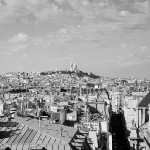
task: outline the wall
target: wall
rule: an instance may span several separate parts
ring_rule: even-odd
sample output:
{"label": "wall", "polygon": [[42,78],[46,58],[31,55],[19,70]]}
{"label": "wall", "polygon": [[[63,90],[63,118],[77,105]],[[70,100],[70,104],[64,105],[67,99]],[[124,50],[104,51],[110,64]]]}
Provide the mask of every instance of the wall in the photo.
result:
{"label": "wall", "polygon": [[54,112],[57,112],[58,107],[56,106],[50,106],[50,110]]}
{"label": "wall", "polygon": [[0,116],[2,114],[3,110],[3,103],[0,103]]}
{"label": "wall", "polygon": [[64,124],[63,123],[65,122],[66,118],[66,110],[62,110],[60,113],[60,123]]}
{"label": "wall", "polygon": [[77,121],[77,111],[75,109],[73,112],[69,113],[66,114],[66,120],[70,120]]}
{"label": "wall", "polygon": [[60,120],[60,113],[52,113],[51,117],[52,121],[57,119]]}
{"label": "wall", "polygon": [[113,134],[109,133],[109,150],[112,150],[112,135]]}
{"label": "wall", "polygon": [[103,121],[100,122],[101,126],[101,132],[106,133],[107,139],[107,150],[109,147],[109,125],[107,120]]}

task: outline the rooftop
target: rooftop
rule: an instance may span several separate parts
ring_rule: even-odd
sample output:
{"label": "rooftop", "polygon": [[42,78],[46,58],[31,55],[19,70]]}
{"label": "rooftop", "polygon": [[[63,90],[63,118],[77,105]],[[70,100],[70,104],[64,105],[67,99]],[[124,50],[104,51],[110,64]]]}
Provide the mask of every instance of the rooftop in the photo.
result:
{"label": "rooftop", "polygon": [[138,107],[148,107],[148,105],[150,102],[150,91],[139,104]]}
{"label": "rooftop", "polygon": [[[78,129],[74,128],[58,124],[50,124],[49,120],[42,120],[41,123],[41,127],[39,127],[38,122],[38,120],[36,119],[32,119],[28,120],[25,118],[20,117],[16,116],[15,119],[16,119],[18,123],[23,124],[38,131],[43,132],[52,137],[63,141],[64,142],[69,143],[75,134],[76,134],[77,130]],[[62,131],[62,136],[60,136],[60,132]]]}
{"label": "rooftop", "polygon": [[[16,125],[14,122],[8,122],[7,118],[1,118],[0,122],[3,123],[5,123],[5,126],[2,126],[2,124],[0,124],[0,147],[10,147],[14,150],[20,149],[25,149],[27,150],[31,148],[36,149],[40,149],[43,147],[53,150],[70,150],[72,149],[69,143],[73,140],[78,130],[78,129],[61,125],[51,124],[46,120],[41,121],[41,129],[38,125],[38,120],[34,119],[27,120],[27,118],[23,118],[16,116],[15,119],[17,121]],[[7,127],[6,124],[6,123],[8,123]]]}

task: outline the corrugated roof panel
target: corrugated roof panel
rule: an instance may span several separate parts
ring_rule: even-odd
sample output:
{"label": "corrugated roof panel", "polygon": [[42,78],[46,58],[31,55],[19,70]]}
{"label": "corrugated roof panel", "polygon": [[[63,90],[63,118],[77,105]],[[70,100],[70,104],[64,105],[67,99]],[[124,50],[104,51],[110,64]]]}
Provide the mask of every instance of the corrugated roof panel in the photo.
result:
{"label": "corrugated roof panel", "polygon": [[47,150],[53,150],[53,145],[49,145],[51,144],[47,145],[46,149],[47,147]]}
{"label": "corrugated roof panel", "polygon": [[17,148],[17,144],[13,144],[11,147],[11,150],[16,150]]}
{"label": "corrugated roof panel", "polygon": [[24,141],[24,137],[26,141],[26,137],[23,136],[27,133],[27,130],[28,128],[24,126],[23,130],[21,132],[12,143],[15,144],[20,143],[21,139],[22,140]]}
{"label": "corrugated roof panel", "polygon": [[39,139],[41,134],[43,134],[41,132],[37,132],[37,133],[31,142],[32,143],[37,143],[38,139]]}
{"label": "corrugated roof panel", "polygon": [[49,142],[49,143],[53,143],[51,144],[55,143],[56,139],[55,138],[51,138]]}
{"label": "corrugated roof panel", "polygon": [[[2,141],[0,141],[0,143],[4,144],[7,143],[11,136],[13,136],[11,135],[12,134],[12,132],[15,132],[20,125],[19,123],[17,126],[12,128],[12,130],[6,135],[7,138],[5,138]],[[8,137],[7,137],[8,136]]]}
{"label": "corrugated roof panel", "polygon": [[16,143],[14,142],[22,144],[27,143],[26,141],[31,133],[32,133],[32,130],[29,130],[27,129],[21,140],[17,142],[18,141],[13,142]]}
{"label": "corrugated roof panel", "polygon": [[38,140],[37,143],[39,144],[43,143],[44,140],[46,136],[45,134],[42,134]]}
{"label": "corrugated roof panel", "polygon": [[35,136],[37,132],[38,131],[36,131],[32,129],[29,130],[32,130],[32,133],[31,133],[26,141],[26,143],[30,143],[33,139]]}
{"label": "corrugated roof panel", "polygon": [[54,144],[53,146],[53,150],[59,150],[59,144]]}
{"label": "corrugated roof panel", "polygon": [[22,150],[23,149],[23,145],[21,144],[18,145],[16,150]]}
{"label": "corrugated roof panel", "polygon": [[24,128],[24,124],[23,127],[21,124],[16,131],[16,133],[15,131],[7,142],[9,144],[13,143],[13,142],[18,136],[23,129]]}
{"label": "corrugated roof panel", "polygon": [[29,150],[29,144],[24,144],[23,149],[21,150]]}
{"label": "corrugated roof panel", "polygon": [[62,142],[60,140],[56,140],[55,143],[56,144],[60,144]]}
{"label": "corrugated roof panel", "polygon": [[[35,144],[35,146],[39,146],[38,145],[45,147],[48,145],[50,145],[47,147],[50,147],[55,150],[57,149],[64,150],[70,150],[71,148],[68,143],[70,142],[65,142],[66,140],[70,141],[76,132],[78,130],[73,128],[68,128],[64,126],[58,125],[52,125],[52,129],[47,133],[44,133],[42,127],[40,131],[38,129],[38,131],[34,128],[30,128],[30,125],[28,121],[25,121],[25,118],[18,118],[17,121],[19,120],[20,123],[23,122],[24,124],[18,124],[18,126],[16,127],[11,128],[13,132],[12,135],[9,134],[5,132],[4,131],[4,135],[8,135],[10,136],[1,140],[0,138],[1,143],[6,144],[4,145],[8,144],[9,147],[15,149],[13,150],[29,149],[29,144]],[[32,124],[33,125],[38,125],[38,120],[34,120],[29,122]],[[63,136],[60,136],[59,131],[63,126]],[[10,131],[10,128],[8,129],[4,128],[2,130],[6,131],[6,130]],[[51,136],[51,131],[53,132],[53,136]],[[24,123],[28,122],[28,126]],[[45,126],[47,129],[47,126],[46,125],[42,125]],[[72,129],[73,131],[73,132],[71,131]],[[65,140],[62,139],[66,138],[65,139]],[[38,128],[40,127],[35,127]],[[52,137],[55,136],[57,137]],[[70,137],[67,137],[68,136]]]}
{"label": "corrugated roof panel", "polygon": [[51,138],[52,137],[46,136],[46,138],[44,139],[42,143],[45,144],[49,143],[49,142]]}
{"label": "corrugated roof panel", "polygon": [[60,144],[59,146],[59,150],[65,150],[65,145],[64,144]]}

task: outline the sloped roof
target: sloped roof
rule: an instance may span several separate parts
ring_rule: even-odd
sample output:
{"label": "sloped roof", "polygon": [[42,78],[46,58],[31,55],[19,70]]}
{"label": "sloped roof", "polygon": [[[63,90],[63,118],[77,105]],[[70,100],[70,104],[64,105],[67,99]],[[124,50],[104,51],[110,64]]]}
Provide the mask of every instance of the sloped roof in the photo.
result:
{"label": "sloped roof", "polygon": [[150,91],[143,99],[139,104],[138,107],[148,107],[148,105],[150,102]]}
{"label": "sloped roof", "polygon": [[[46,126],[46,122],[42,121],[41,126],[41,128],[38,127],[38,120],[34,119],[33,119],[26,121],[26,119],[24,118],[18,117],[16,116],[15,118],[18,123],[16,127],[12,126],[8,127],[0,127],[0,147],[6,147],[4,146],[11,147],[11,149],[15,150],[20,149],[18,150],[24,149],[28,150],[31,148],[36,149],[40,149],[43,147],[47,148],[45,149],[56,150],[70,150],[72,149],[69,143],[73,139],[75,134],[76,134],[77,129],[60,125],[58,125]],[[0,122],[6,122],[7,124],[7,118],[3,118],[3,121],[1,118]],[[62,135],[60,135],[60,127],[63,127]],[[48,130],[45,128],[49,128]]]}
{"label": "sloped roof", "polygon": [[[76,128],[74,128],[58,124],[50,124],[48,120],[45,120],[41,121],[41,127],[39,127],[38,122],[39,121],[35,119],[31,119],[27,121],[26,118],[22,118],[17,116],[15,116],[15,119],[18,123],[23,124],[35,130],[40,131],[47,134],[48,135],[52,137],[56,137],[55,138],[67,143],[69,143],[73,137],[76,133],[78,129]],[[63,136],[60,136],[60,132],[62,129],[62,132]]]}

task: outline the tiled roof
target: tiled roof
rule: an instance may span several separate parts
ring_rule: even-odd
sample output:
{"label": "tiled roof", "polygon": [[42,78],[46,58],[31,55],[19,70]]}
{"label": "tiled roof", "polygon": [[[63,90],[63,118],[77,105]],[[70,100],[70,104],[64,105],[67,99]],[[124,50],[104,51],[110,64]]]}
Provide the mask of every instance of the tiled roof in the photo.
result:
{"label": "tiled roof", "polygon": [[139,104],[138,107],[148,107],[148,105],[150,102],[150,91]]}

